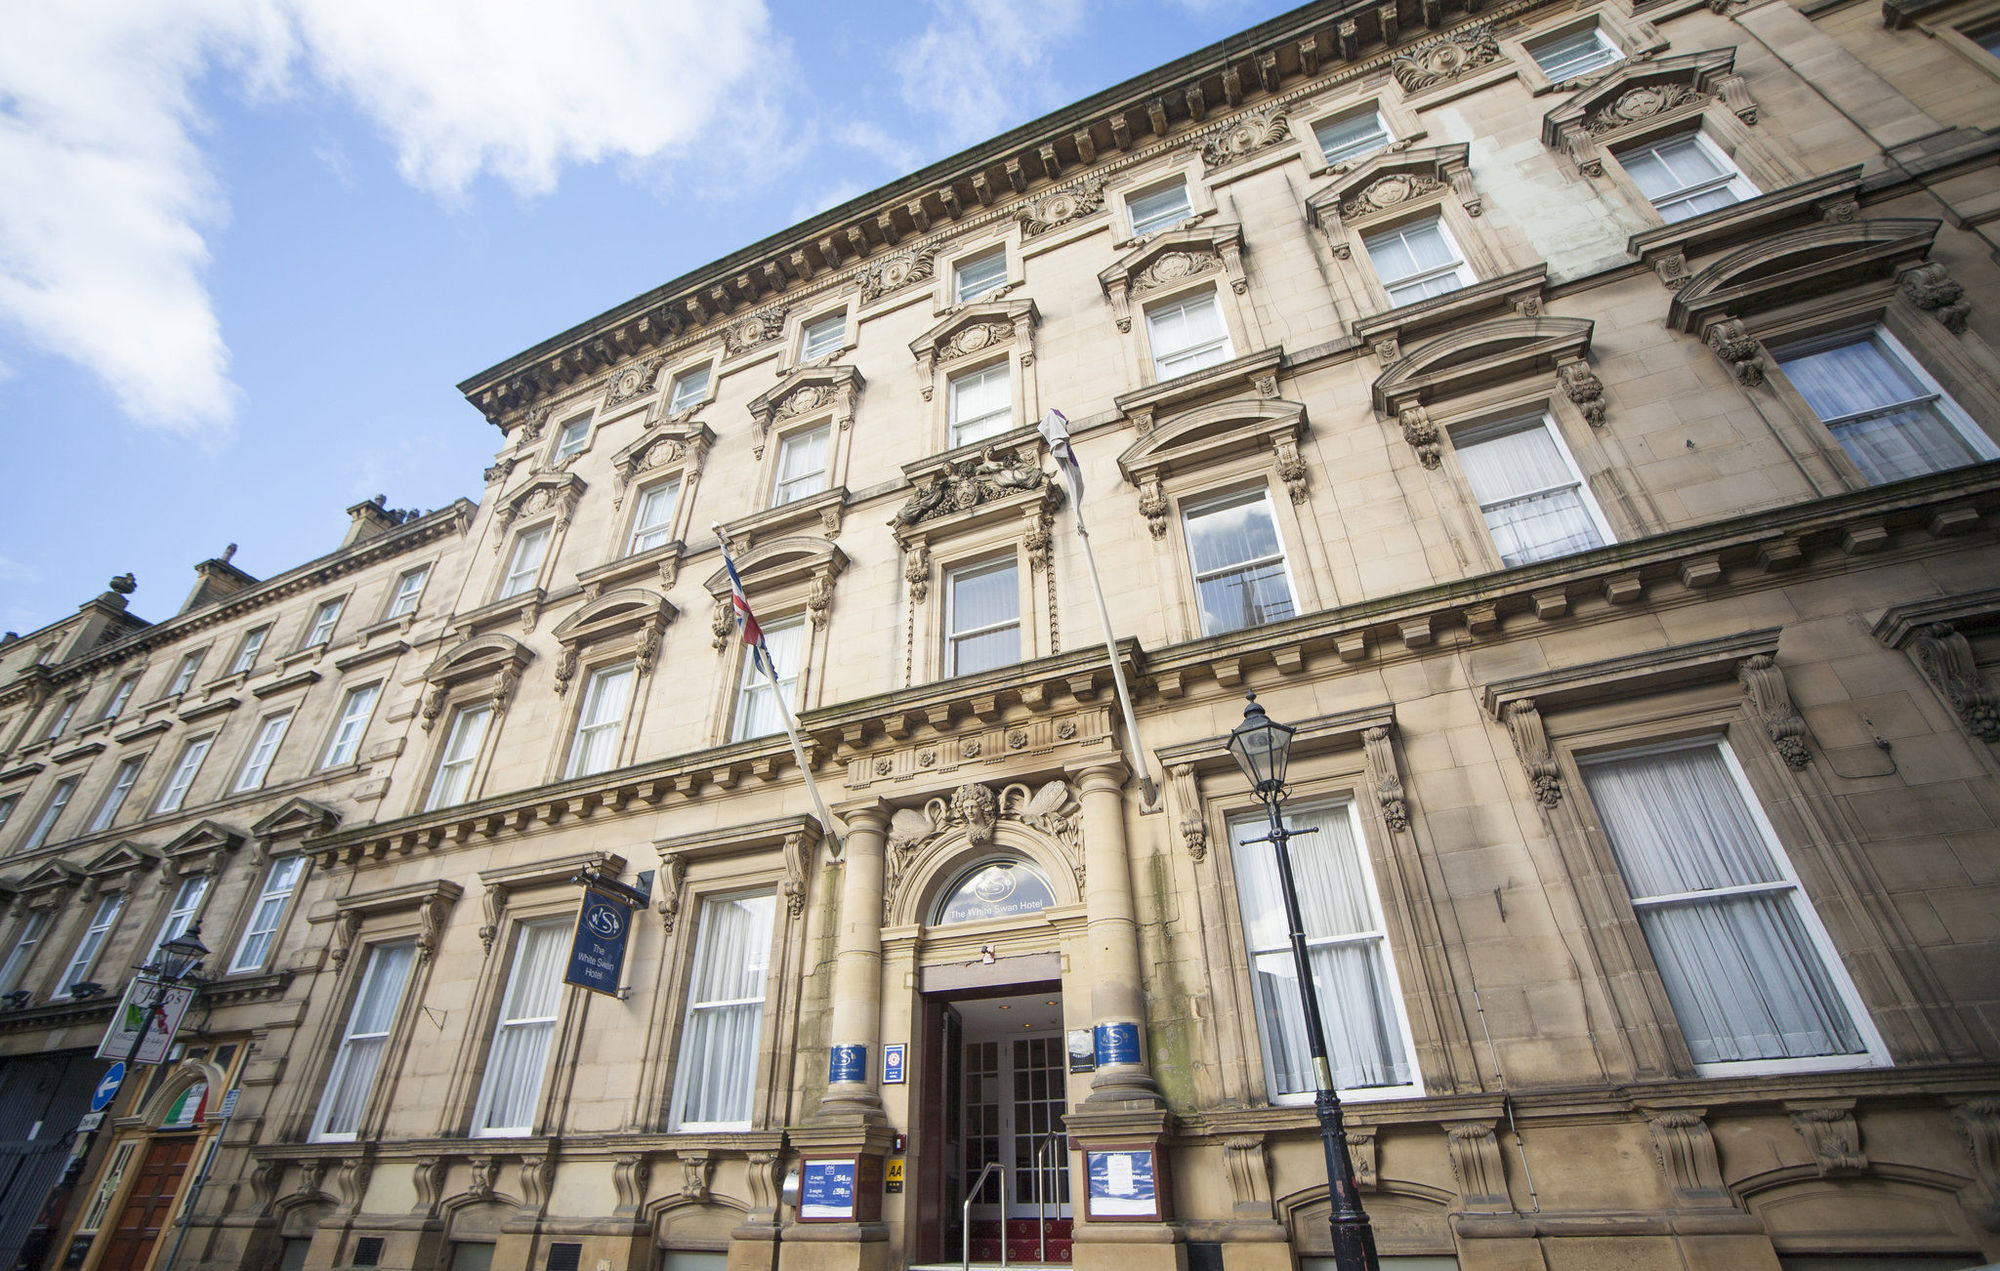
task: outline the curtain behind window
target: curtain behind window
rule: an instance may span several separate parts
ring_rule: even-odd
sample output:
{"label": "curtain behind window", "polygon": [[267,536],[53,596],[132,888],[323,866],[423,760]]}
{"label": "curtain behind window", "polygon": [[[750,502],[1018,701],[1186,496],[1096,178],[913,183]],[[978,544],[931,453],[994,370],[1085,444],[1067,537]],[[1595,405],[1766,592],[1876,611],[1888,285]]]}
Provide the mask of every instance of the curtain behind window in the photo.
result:
{"label": "curtain behind window", "polygon": [[561,974],[569,930],[567,922],[534,924],[521,929],[516,958],[488,1062],[474,1133],[531,1133],[562,991]]}
{"label": "curtain behind window", "polygon": [[766,894],[706,900],[701,909],[698,942],[676,1081],[673,1122],[679,1129],[697,1125],[748,1127],[753,1111],[755,1078],[776,898]]}

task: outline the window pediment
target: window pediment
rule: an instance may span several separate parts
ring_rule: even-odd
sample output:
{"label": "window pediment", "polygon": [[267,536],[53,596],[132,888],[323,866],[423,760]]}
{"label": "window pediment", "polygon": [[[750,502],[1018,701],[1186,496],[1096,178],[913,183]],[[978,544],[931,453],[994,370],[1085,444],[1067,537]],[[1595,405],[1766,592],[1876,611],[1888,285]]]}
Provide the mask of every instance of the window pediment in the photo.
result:
{"label": "window pediment", "polygon": [[1891,279],[1905,267],[1922,261],[1929,253],[1940,222],[1936,220],[1895,218],[1828,222],[1764,239],[1730,254],[1699,271],[1676,291],[1669,310],[1669,325],[1683,332],[1699,333],[1717,320],[1764,310],[1854,284]]}
{"label": "window pediment", "polygon": [[[970,357],[1018,346],[1023,365],[1032,365],[1033,353],[1032,332],[1040,317],[1032,299],[1010,301],[989,301],[970,303],[957,309],[910,344],[910,348],[926,375]],[[921,386],[927,401],[932,393],[932,385]]]}
{"label": "window pediment", "polygon": [[294,797],[252,826],[252,833],[267,850],[274,845],[295,838],[303,839],[331,832],[339,824],[340,816],[331,809],[301,797]]}
{"label": "window pediment", "polygon": [[749,403],[748,408],[757,424],[758,434],[752,451],[761,460],[771,429],[778,423],[823,411],[830,411],[843,429],[852,423],[860,391],[866,383],[857,368],[849,365],[807,367],[791,372],[777,385]]}
{"label": "window pediment", "polygon": [[[832,585],[848,564],[846,553],[826,539],[808,536],[788,536],[760,543],[734,558],[745,592],[770,591],[794,586],[805,589],[806,607],[816,628],[825,625],[830,607]],[[718,650],[726,647],[734,631],[727,571],[719,568],[704,584],[716,602],[712,618],[713,644]]]}
{"label": "window pediment", "polygon": [[215,821],[203,820],[165,845],[162,850],[174,877],[203,872],[216,873],[220,853],[234,853],[245,841],[245,835],[239,831]]}
{"label": "window pediment", "polygon": [[55,892],[74,887],[83,881],[87,875],[83,870],[65,861],[53,860],[41,865],[22,878],[8,885],[9,889],[23,902],[31,906],[47,903]]}
{"label": "window pediment", "polygon": [[688,419],[679,422],[651,428],[637,440],[615,454],[612,461],[615,474],[613,508],[620,507],[631,485],[644,475],[655,470],[683,466],[692,474],[699,474],[715,438],[713,432],[704,424]]}
{"label": "window pediment", "polygon": [[1711,102],[1719,99],[1746,123],[1755,123],[1758,109],[1733,66],[1734,48],[1693,53],[1638,63],[1628,62],[1594,86],[1574,96],[1545,114],[1541,138],[1548,148],[1567,151],[1587,175],[1601,175],[1602,158],[1595,146],[1612,144],[1655,125],[1697,115]]}
{"label": "window pediment", "polygon": [[1232,290],[1240,296],[1248,287],[1242,264],[1243,240],[1240,225],[1233,222],[1186,226],[1150,237],[1098,274],[1100,285],[1112,303],[1119,331],[1130,332],[1132,303],[1153,292],[1218,272],[1228,278]]}
{"label": "window pediment", "polygon": [[1024,430],[902,466],[914,489],[890,523],[902,540],[921,527],[927,533],[947,532],[986,519],[987,512],[1029,504],[1054,504],[1059,498],[1056,487],[1040,464],[1043,445],[1038,433]]}
{"label": "window pediment", "polygon": [[160,853],[125,839],[107,849],[84,866],[83,873],[97,889],[119,881],[128,874],[150,870],[158,864],[161,858]]}
{"label": "window pediment", "polygon": [[1306,498],[1307,469],[1298,448],[1307,428],[1303,404],[1280,399],[1221,401],[1168,419],[1125,450],[1117,461],[1127,480],[1140,489],[1140,505],[1156,538],[1164,533],[1168,508],[1161,482],[1180,473],[1205,470],[1230,459],[1268,449],[1294,503]]}
{"label": "window pediment", "polygon": [[[1379,153],[1328,183],[1307,198],[1308,219],[1333,237],[1343,224],[1365,223],[1384,214],[1405,211],[1439,201],[1448,193],[1455,194],[1469,215],[1478,216],[1483,206],[1470,177],[1467,145],[1459,144]],[[1336,254],[1343,254],[1337,242]]]}
{"label": "window pediment", "polygon": [[1492,382],[1538,373],[1582,358],[1589,350],[1594,323],[1585,319],[1544,316],[1494,320],[1452,332],[1417,346],[1378,377],[1372,387],[1375,409],[1383,415],[1394,415],[1408,407],[1467,393]]}
{"label": "window pediment", "polygon": [[559,532],[569,524],[587,484],[576,473],[552,473],[538,474],[514,493],[503,497],[496,509],[496,530],[492,551],[498,556],[506,541],[505,529],[516,520],[553,509],[556,515],[555,526]]}
{"label": "window pediment", "polygon": [[578,666],[580,650],[592,644],[633,639],[635,650],[633,667],[640,677],[649,676],[657,656],[663,629],[679,612],[664,596],[639,587],[610,593],[588,604],[556,626],[553,633],[563,649],[555,670],[555,688],[559,695],[565,692]]}
{"label": "window pediment", "polygon": [[[330,955],[335,966],[343,965],[352,952],[361,928],[368,919],[415,911],[420,928],[416,940],[419,961],[426,960],[435,949],[450,911],[463,892],[461,885],[447,878],[401,885],[343,897],[337,901],[334,916],[335,927]],[[333,865],[333,853],[328,852],[322,862],[323,868]]]}
{"label": "window pediment", "polygon": [[421,710],[421,725],[427,732],[433,727],[453,689],[492,679],[491,696],[496,710],[504,711],[519,681],[522,670],[535,656],[532,650],[511,637],[492,632],[464,642],[443,654],[425,669],[424,680],[432,686]]}

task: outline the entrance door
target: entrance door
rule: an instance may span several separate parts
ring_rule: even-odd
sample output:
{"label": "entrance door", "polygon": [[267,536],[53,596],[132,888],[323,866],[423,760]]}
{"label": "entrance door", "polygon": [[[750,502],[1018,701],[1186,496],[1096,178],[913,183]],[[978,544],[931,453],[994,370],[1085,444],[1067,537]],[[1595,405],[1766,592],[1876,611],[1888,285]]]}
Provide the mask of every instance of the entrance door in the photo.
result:
{"label": "entrance door", "polygon": [[1003,1230],[1010,1262],[1068,1261],[1071,1211],[1068,1184],[1068,1155],[1062,1120],[1066,1099],[1067,1050],[1061,1024],[1060,998],[1052,994],[1030,994],[955,1003],[963,1022],[958,1155],[963,1187],[972,1188],[989,1162],[1002,1166],[988,1174],[972,1198],[973,1256],[980,1261],[998,1261]]}
{"label": "entrance door", "polygon": [[112,1231],[106,1254],[99,1265],[108,1268],[144,1266],[172,1209],[179,1184],[196,1146],[193,1135],[155,1139],[148,1149],[130,1195]]}

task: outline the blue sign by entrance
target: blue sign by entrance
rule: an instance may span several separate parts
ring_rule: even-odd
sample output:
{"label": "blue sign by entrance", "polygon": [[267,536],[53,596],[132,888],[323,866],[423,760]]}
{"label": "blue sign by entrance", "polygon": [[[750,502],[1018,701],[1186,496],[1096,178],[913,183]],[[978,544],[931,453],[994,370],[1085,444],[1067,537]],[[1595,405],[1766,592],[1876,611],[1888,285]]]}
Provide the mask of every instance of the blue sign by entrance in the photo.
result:
{"label": "blue sign by entrance", "polygon": [[109,1106],[121,1085],[127,1068],[122,1060],[111,1064],[93,1092],[90,1107],[91,1112],[101,1112]]}
{"label": "blue sign by entrance", "polygon": [[857,1162],[849,1160],[809,1161],[804,1165],[798,1207],[798,1217],[804,1221],[850,1219],[854,1217]]}
{"label": "blue sign by entrance", "polygon": [[829,1083],[860,1083],[866,1081],[867,1065],[867,1047],[859,1044],[842,1044],[831,1047],[829,1057]]}
{"label": "blue sign by entrance", "polygon": [[1099,1065],[1136,1064],[1141,1062],[1138,1029],[1136,1023],[1116,1022],[1096,1025],[1094,1032],[1096,1060]]}
{"label": "blue sign by entrance", "polygon": [[884,1084],[901,1084],[905,1082],[906,1048],[905,1042],[884,1045],[883,1053],[882,1080]]}
{"label": "blue sign by entrance", "polygon": [[622,968],[631,925],[632,907],[623,900],[594,889],[586,889],[578,920],[565,982],[616,997],[619,993]]}

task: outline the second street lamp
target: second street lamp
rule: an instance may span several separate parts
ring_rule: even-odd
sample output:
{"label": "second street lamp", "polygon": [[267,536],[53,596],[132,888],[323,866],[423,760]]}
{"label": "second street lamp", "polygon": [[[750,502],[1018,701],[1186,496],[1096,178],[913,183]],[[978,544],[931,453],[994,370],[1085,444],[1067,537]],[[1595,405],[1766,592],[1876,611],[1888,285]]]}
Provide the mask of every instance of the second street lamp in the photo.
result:
{"label": "second street lamp", "polygon": [[1274,850],[1316,1087],[1315,1103],[1328,1173],[1333,1262],[1338,1271],[1378,1271],[1378,1259],[1371,1226],[1359,1199],[1345,1132],[1343,1107],[1336,1092],[1288,846],[1289,839],[1311,832],[1287,829],[1281,811],[1294,728],[1271,720],[1251,692],[1243,721],[1232,732],[1227,746],[1266,808],[1270,828],[1267,840]]}

